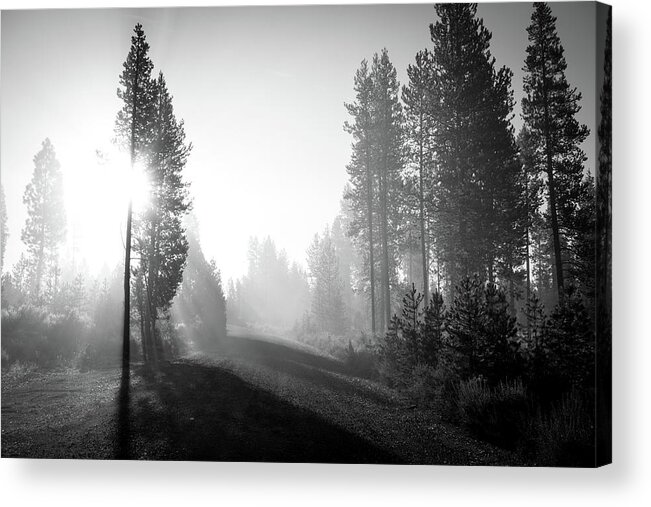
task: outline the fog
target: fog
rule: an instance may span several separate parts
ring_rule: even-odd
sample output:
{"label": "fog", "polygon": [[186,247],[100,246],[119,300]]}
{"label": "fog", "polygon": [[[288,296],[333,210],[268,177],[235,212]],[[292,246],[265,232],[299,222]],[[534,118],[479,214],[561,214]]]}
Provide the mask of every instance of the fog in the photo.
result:
{"label": "fog", "polygon": [[[1,23],[2,342],[3,389],[7,384],[8,433],[3,425],[3,456],[199,460],[595,466],[610,461],[611,114],[609,13],[595,3],[469,4],[46,10],[3,11]],[[30,412],[57,414],[51,439],[32,445],[26,435],[42,432],[45,418],[29,419]],[[72,437],[87,420],[96,428],[86,443]]]}

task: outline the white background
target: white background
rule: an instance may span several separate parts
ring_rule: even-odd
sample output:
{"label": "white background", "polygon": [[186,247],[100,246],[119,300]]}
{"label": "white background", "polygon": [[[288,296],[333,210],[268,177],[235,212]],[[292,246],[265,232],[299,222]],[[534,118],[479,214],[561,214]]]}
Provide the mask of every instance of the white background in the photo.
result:
{"label": "white background", "polygon": [[[51,460],[0,460],[0,501],[5,505],[143,505],[196,505],[201,503],[219,505],[392,505],[571,506],[651,505],[651,468],[649,464],[651,424],[650,400],[651,338],[648,325],[651,315],[649,268],[645,265],[649,256],[651,166],[646,158],[651,139],[647,125],[651,117],[649,108],[651,48],[648,1],[612,0],[614,7],[614,197],[614,464],[598,470],[481,468],[425,466],[376,466],[206,463],[177,463]],[[128,2],[57,2],[56,7],[127,7]],[[53,7],[46,2],[0,0],[0,8]],[[173,6],[183,2],[139,1],[138,6]],[[216,2],[193,0],[188,5],[210,5]],[[275,3],[257,0],[257,4]]]}

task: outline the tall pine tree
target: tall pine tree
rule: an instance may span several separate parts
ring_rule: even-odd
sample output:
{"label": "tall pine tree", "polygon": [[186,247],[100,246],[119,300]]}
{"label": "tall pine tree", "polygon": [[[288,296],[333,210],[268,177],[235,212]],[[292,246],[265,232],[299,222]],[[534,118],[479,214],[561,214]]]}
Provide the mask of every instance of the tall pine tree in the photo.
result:
{"label": "tall pine tree", "polygon": [[[146,152],[151,142],[155,108],[156,86],[151,76],[153,64],[148,55],[149,47],[141,23],[135,25],[129,52],[119,79],[120,86],[116,94],[123,104],[117,115],[115,125],[116,144],[129,152],[132,173],[137,162],[145,162]],[[123,349],[123,372],[128,371],[130,355],[131,283],[132,213],[132,200],[128,204],[125,239],[124,294]]]}
{"label": "tall pine tree", "polygon": [[367,60],[363,60],[354,78],[354,87],[356,94],[355,102],[345,105],[348,112],[353,118],[353,122],[346,122],[344,128],[354,139],[351,160],[347,167],[351,185],[345,191],[344,198],[349,202],[351,213],[348,233],[355,238],[362,251],[362,256],[368,272],[367,276],[369,291],[371,334],[375,337],[377,324],[376,307],[376,258],[375,254],[377,235],[374,229],[378,226],[374,218],[376,187],[375,167],[373,163],[373,150],[375,129],[374,125],[373,98],[373,83],[369,72]]}
{"label": "tall pine tree", "polygon": [[175,119],[172,101],[162,72],[156,82],[154,117],[152,128],[152,138],[147,151],[146,173],[151,195],[146,208],[137,218],[134,230],[135,241],[134,248],[140,260],[139,269],[144,281],[145,305],[141,313],[143,336],[143,349],[146,359],[155,363],[163,351],[156,321],[167,312],[181,282],[188,249],[188,244],[182,220],[189,207],[187,187],[181,174],[192,146],[186,145],[183,122]]}
{"label": "tall pine tree", "polygon": [[403,161],[402,147],[403,143],[403,113],[399,98],[400,88],[395,68],[391,62],[387,50],[383,49],[381,53],[374,55],[370,74],[373,85],[373,95],[376,136],[372,159],[376,168],[378,195],[377,203],[380,250],[380,297],[382,313],[382,331],[388,329],[392,313],[392,290],[395,286],[397,273],[397,246],[401,221],[400,213],[402,205],[403,191],[402,179]]}
{"label": "tall pine tree", "polygon": [[510,119],[513,103],[510,87],[511,73],[505,66],[497,70],[489,49],[491,34],[476,16],[476,4],[437,4],[435,8],[440,20],[430,27],[432,43],[432,116],[435,120],[433,142],[437,163],[435,232],[438,239],[437,251],[445,270],[449,295],[458,281],[469,274],[478,273],[492,281],[498,276],[508,280],[521,259],[514,258],[524,240],[522,216],[522,184]]}
{"label": "tall pine tree", "polygon": [[25,190],[23,201],[27,208],[27,219],[21,235],[21,239],[27,247],[32,267],[33,277],[31,291],[32,299],[37,303],[42,303],[42,292],[44,277],[48,269],[54,273],[57,268],[57,255],[58,247],[65,237],[66,227],[66,220],[63,199],[63,179],[53,145],[47,137],[43,142],[41,150],[34,156],[34,172],[31,180]]}
{"label": "tall pine tree", "polygon": [[326,228],[322,235],[316,234],[307,252],[307,262],[311,284],[312,314],[319,330],[338,335],[342,335],[346,327],[346,313],[344,305],[342,280],[340,271],[339,260],[330,229]]}
{"label": "tall pine tree", "polygon": [[433,126],[434,122],[431,116],[431,101],[432,71],[431,54],[427,51],[420,51],[416,54],[415,63],[408,66],[407,72],[410,84],[402,89],[402,99],[405,105],[405,132],[407,156],[412,170],[408,174],[413,197],[412,201],[417,211],[420,249],[424,306],[429,304],[429,221],[428,216],[432,214],[435,203],[432,193],[433,165],[434,152],[432,148]]}
{"label": "tall pine tree", "polygon": [[535,167],[546,175],[549,227],[551,231],[554,263],[554,284],[559,302],[564,299],[567,255],[563,252],[572,246],[570,232],[579,194],[590,193],[583,178],[583,164],[586,158],[580,146],[589,134],[587,127],[577,122],[576,115],[580,109],[581,94],[568,83],[565,74],[567,66],[562,45],[556,31],[556,19],[552,14],[551,8],[545,3],[535,3],[530,25],[527,29],[529,41],[525,63],[524,91],[525,95],[522,102],[523,118],[536,143],[536,153],[540,154]]}

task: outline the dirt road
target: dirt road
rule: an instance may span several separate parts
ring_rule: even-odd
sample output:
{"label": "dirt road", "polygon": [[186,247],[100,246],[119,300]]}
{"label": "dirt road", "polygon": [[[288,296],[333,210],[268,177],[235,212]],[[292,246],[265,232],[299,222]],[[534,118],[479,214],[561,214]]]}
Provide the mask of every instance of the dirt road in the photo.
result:
{"label": "dirt road", "polygon": [[[234,332],[212,352],[199,354],[163,365],[156,375],[147,374],[138,365],[133,369],[129,409],[130,431],[129,456],[138,459],[376,463],[481,464],[519,464],[516,457],[492,446],[472,439],[456,427],[441,422],[435,412],[414,407],[397,393],[378,383],[351,376],[341,362],[290,342],[241,332]],[[84,373],[71,370],[32,374],[24,378],[2,377],[2,457],[109,458],[116,456],[116,399],[119,381],[119,370],[109,370]]]}

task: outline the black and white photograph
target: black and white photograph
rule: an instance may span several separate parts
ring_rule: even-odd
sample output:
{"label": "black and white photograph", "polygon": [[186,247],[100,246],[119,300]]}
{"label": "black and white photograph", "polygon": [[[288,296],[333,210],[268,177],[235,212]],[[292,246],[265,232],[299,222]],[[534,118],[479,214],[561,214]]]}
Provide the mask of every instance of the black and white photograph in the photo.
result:
{"label": "black and white photograph", "polygon": [[224,462],[594,468],[612,462],[612,8],[599,2],[481,3],[2,9],[0,30],[1,322],[1,458]]}

